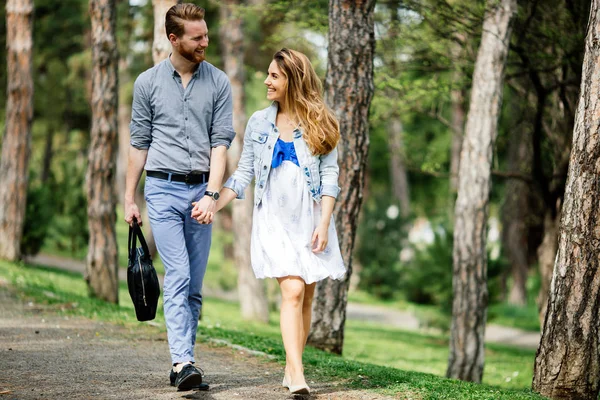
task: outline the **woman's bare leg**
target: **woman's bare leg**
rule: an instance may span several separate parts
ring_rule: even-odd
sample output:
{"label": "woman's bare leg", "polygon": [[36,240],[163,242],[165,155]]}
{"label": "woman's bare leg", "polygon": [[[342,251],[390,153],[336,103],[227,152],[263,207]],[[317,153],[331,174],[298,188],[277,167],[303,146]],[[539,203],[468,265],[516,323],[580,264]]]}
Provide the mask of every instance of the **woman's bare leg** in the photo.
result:
{"label": "woman's bare leg", "polygon": [[304,346],[306,345],[307,339],[310,332],[310,329],[312,317],[312,305],[316,284],[316,282],[305,286],[303,302],[302,309],[303,325],[304,331]]}
{"label": "woman's bare leg", "polygon": [[284,346],[286,353],[286,372],[289,378],[288,383],[291,386],[305,385],[306,384],[303,372],[302,360],[302,356],[305,340],[304,324],[302,312],[304,299],[305,285],[304,281],[300,277],[287,276],[289,277],[277,278],[281,289],[282,299],[280,314],[280,325]]}

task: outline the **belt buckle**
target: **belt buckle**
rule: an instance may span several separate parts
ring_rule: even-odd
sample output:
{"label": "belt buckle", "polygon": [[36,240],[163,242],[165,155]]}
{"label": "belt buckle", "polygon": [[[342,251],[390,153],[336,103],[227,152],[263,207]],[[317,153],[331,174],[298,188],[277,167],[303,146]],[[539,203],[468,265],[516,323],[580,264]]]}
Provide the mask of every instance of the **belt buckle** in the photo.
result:
{"label": "belt buckle", "polygon": [[190,176],[191,175],[187,174],[184,177],[184,182],[187,184],[189,184],[189,180]]}

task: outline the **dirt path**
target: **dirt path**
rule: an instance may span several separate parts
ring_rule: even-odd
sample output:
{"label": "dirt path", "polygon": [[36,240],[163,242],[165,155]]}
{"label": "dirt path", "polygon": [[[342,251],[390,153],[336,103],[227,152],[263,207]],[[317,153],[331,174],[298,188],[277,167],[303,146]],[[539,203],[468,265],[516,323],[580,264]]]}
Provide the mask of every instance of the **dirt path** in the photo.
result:
{"label": "dirt path", "polygon": [[[420,330],[419,321],[411,312],[391,309],[382,307],[352,303],[348,303],[347,310],[347,319],[354,320],[372,322],[407,330]],[[486,342],[510,345],[531,349],[537,349],[540,339],[540,333],[521,330],[492,324],[487,324],[485,338]],[[85,267],[81,261],[44,254],[40,254],[29,259],[28,262],[68,270],[74,272],[82,273]],[[205,286],[202,291],[205,296],[237,301],[237,294],[233,292],[228,292]],[[126,280],[126,270],[122,268],[118,270],[121,280]],[[161,281],[162,285],[162,276],[160,276]]]}
{"label": "dirt path", "polygon": [[[16,298],[4,281],[0,283],[0,382],[0,399],[228,399],[259,399],[264,400],[293,398],[280,385],[283,367],[265,357],[250,355],[244,351],[201,343],[196,350],[198,363],[206,373],[205,380],[212,386],[209,392],[178,392],[170,386],[168,378],[169,358],[165,334],[160,334],[154,327],[141,325],[133,329],[78,317],[59,316],[51,307],[28,303],[24,304]],[[358,391],[346,391],[341,384],[309,382],[315,395],[303,398],[324,399],[381,399],[385,397]]]}

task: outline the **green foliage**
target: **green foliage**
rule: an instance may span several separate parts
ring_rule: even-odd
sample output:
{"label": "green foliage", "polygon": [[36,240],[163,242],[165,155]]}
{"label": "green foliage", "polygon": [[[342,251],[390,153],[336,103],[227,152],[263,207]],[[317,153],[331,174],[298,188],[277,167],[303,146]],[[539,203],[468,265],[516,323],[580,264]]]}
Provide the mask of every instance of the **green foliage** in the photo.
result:
{"label": "green foliage", "polygon": [[445,313],[450,313],[452,308],[452,239],[451,234],[443,230],[434,230],[434,241],[428,246],[413,246],[414,258],[403,268],[402,281],[402,288],[407,300],[420,304],[434,304],[440,306]]}
{"label": "green foliage", "polygon": [[397,294],[400,284],[401,271],[399,259],[400,249],[400,244],[406,236],[401,218],[391,213],[392,219],[387,214],[388,210],[393,209],[398,210],[398,206],[387,199],[378,198],[365,205],[362,221],[359,225],[358,235],[360,239],[356,251],[356,256],[361,266],[359,287],[364,290],[382,299],[390,299]]}
{"label": "green foliage", "polygon": [[54,195],[56,200],[56,214],[49,232],[49,237],[50,245],[60,250],[69,251],[71,255],[80,258],[81,254],[86,251],[89,239],[89,234],[87,222],[87,200],[84,189],[85,185],[84,163],[79,168],[65,160],[61,164],[62,179],[56,182]]}
{"label": "green foliage", "polygon": [[[420,304],[429,304],[437,306],[445,315],[450,315],[452,311],[453,290],[452,286],[453,268],[453,232],[441,226],[434,230],[434,241],[428,246],[414,246],[414,256],[402,271],[402,289],[408,301]],[[488,250],[487,260],[488,259],[487,281],[490,304],[499,301],[501,272],[506,269],[506,262],[502,257],[492,258]]]}
{"label": "green foliage", "polygon": [[21,253],[24,255],[34,255],[38,253],[42,247],[46,238],[55,211],[54,206],[54,200],[51,185],[29,185],[27,193],[27,203],[23,231],[23,235],[21,241]]}

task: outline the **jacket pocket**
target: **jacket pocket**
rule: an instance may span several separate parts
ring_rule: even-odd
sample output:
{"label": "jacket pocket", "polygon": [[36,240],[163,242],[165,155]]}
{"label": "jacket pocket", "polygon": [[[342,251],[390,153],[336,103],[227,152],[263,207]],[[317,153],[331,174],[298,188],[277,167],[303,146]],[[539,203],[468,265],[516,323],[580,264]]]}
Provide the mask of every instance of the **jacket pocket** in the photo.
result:
{"label": "jacket pocket", "polygon": [[253,142],[257,143],[262,144],[266,143],[268,137],[268,133],[257,131],[251,131],[251,138]]}

